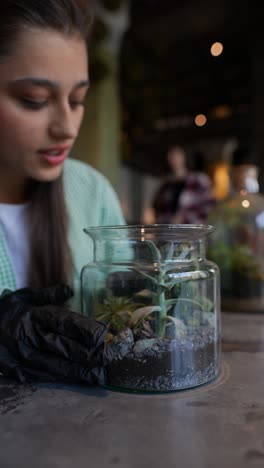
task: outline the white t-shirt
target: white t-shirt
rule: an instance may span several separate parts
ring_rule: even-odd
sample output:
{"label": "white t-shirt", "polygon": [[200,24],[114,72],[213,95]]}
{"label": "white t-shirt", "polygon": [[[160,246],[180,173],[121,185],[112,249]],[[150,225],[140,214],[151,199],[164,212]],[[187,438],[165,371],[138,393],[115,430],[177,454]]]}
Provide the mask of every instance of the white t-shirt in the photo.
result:
{"label": "white t-shirt", "polygon": [[16,280],[17,289],[26,286],[27,271],[29,259],[29,244],[26,217],[27,204],[21,204],[17,205],[13,204],[4,204],[0,203],[0,223],[3,233],[8,254],[14,269]]}

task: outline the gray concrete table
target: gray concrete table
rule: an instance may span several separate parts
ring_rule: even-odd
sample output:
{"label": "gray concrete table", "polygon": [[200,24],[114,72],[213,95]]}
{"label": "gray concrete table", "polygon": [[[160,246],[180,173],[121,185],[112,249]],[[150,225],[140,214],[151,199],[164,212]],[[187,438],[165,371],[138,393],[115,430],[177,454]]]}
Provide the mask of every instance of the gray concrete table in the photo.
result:
{"label": "gray concrete table", "polygon": [[81,386],[46,385],[30,386],[19,386],[0,379],[0,468],[107,468],[111,467],[130,468],[245,468],[264,467],[264,315],[223,314],[223,342],[222,371],[218,379],[208,385],[182,392],[157,395],[128,394]]}

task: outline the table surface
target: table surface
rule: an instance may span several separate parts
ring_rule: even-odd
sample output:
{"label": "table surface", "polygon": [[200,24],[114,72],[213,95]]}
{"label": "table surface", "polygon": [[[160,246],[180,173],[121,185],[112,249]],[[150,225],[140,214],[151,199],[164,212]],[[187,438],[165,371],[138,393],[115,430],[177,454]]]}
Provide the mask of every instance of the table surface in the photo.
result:
{"label": "table surface", "polygon": [[135,468],[264,468],[264,315],[224,313],[222,317],[223,352],[221,374],[214,382],[197,388],[175,393],[147,395],[116,392],[83,386],[48,385],[22,386],[0,379],[0,468],[104,468],[108,467]]}

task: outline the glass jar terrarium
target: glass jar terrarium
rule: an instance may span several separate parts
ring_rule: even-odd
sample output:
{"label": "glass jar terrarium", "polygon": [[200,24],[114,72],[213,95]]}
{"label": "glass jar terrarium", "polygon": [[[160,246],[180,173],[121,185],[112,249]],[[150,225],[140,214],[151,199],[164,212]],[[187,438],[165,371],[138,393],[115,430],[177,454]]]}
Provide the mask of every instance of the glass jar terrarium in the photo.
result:
{"label": "glass jar terrarium", "polygon": [[210,239],[208,257],[217,263],[221,272],[221,298],[222,308],[227,311],[242,312],[264,312],[264,196],[258,193],[259,187],[257,179],[257,166],[250,164],[242,164],[232,168],[231,176],[233,192],[226,201],[221,202],[210,215],[210,222],[214,225],[215,229]]}
{"label": "glass jar terrarium", "polygon": [[85,230],[94,246],[94,262],[84,265],[81,275],[82,299],[82,311],[84,315],[92,316],[107,325],[108,333],[106,337],[105,348],[109,360],[105,368],[106,384],[112,387],[140,391],[170,391],[188,388],[203,384],[216,377],[219,371],[220,349],[219,290],[219,276],[218,267],[205,259],[206,237],[214,229],[210,226],[192,225],[152,225],[150,226],[121,226],[90,228]]}

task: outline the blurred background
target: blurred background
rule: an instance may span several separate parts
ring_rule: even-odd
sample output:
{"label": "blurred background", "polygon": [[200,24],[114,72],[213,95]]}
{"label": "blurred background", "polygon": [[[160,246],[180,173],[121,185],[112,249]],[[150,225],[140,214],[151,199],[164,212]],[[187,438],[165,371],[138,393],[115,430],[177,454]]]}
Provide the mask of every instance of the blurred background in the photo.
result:
{"label": "blurred background", "polygon": [[74,150],[74,156],[89,163],[105,174],[118,193],[127,223],[139,223],[145,220],[154,195],[166,175],[166,155],[170,145],[175,144],[183,146],[187,154],[192,157],[194,166],[202,156],[202,169],[212,181],[214,197],[218,201],[225,199],[230,190],[229,172],[233,151],[239,146],[247,147],[254,156],[254,161],[259,169],[260,192],[264,191],[264,50],[263,6],[257,6],[255,1],[237,0],[184,0],[91,0],[95,17],[93,34],[90,41],[90,63],[91,89],[87,97],[86,113],[82,128]]}

